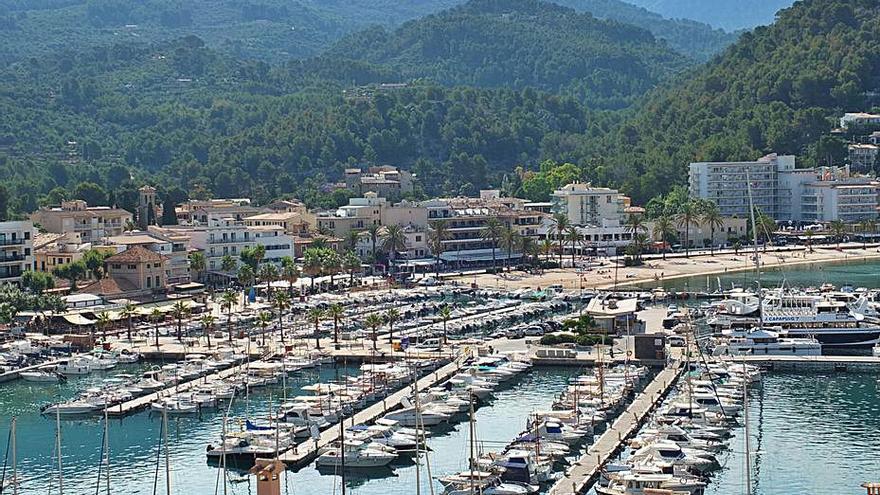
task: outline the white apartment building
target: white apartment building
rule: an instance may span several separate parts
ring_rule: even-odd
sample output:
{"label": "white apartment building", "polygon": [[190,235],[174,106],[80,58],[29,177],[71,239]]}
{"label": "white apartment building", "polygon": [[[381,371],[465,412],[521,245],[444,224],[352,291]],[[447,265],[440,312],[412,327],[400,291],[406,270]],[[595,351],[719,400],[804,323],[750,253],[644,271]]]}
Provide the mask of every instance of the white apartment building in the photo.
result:
{"label": "white apartment building", "polygon": [[84,243],[97,243],[109,236],[122,235],[126,225],[133,220],[133,216],[130,212],[117,208],[102,206],[90,206],[84,201],[80,200],[64,201],[59,207],[48,207],[42,208],[33,213],[30,218],[32,222],[38,224],[47,232],[62,234],[69,233],[78,233]]}
{"label": "white apartment building", "polygon": [[172,231],[189,234],[191,247],[203,251],[206,259],[206,268],[208,272],[220,272],[223,256],[230,256],[237,261],[242,250],[253,247],[256,243],[255,237],[243,221],[231,217],[222,219],[214,218],[210,219],[207,225],[203,225],[188,227],[184,226],[168,227]]}
{"label": "white apartment building", "polygon": [[853,112],[851,113],[845,113],[843,117],[840,118],[840,128],[844,129],[848,129],[855,126],[880,125],[880,115],[862,112]]}
{"label": "white apartment building", "polygon": [[880,149],[876,144],[849,144],[848,150],[849,163],[852,169],[861,172],[868,172],[873,171]]}
{"label": "white apartment building", "polygon": [[262,245],[265,249],[265,253],[264,262],[268,262],[280,264],[282,258],[286,257],[295,258],[294,245],[294,240],[292,236],[286,233],[284,226],[275,225],[250,226],[248,229],[256,245]]}
{"label": "white apartment building", "polygon": [[349,204],[332,211],[319,213],[316,218],[318,229],[323,232],[330,232],[337,237],[344,238],[352,231],[359,231],[367,229],[371,224],[381,225],[381,217],[383,209],[387,207],[387,200],[373,192],[367,192],[360,198],[349,198]]}
{"label": "white apartment building", "polygon": [[878,194],[880,194],[880,182],[866,178],[853,178],[835,181],[819,181],[811,183],[805,186],[802,198],[802,220],[808,222],[827,222],[838,220],[848,223],[855,223],[863,220],[876,219],[878,214]]}
{"label": "white apartment building", "polygon": [[0,284],[11,283],[19,283],[22,273],[32,269],[34,261],[33,256],[33,239],[36,233],[32,221],[9,221],[0,223]]}
{"label": "white apartment building", "polygon": [[624,213],[625,202],[623,197],[617,190],[601,187],[594,187],[587,183],[573,183],[565,186],[553,193],[553,212],[565,214],[572,224],[580,226],[600,226],[613,227],[621,225]]}
{"label": "white apartment building", "polygon": [[122,252],[135,246],[140,246],[164,256],[166,260],[164,264],[165,272],[165,279],[168,284],[176,284],[187,283],[191,280],[188,254],[189,238],[181,235],[162,235],[162,228],[150,227],[150,231],[140,231],[128,232],[121,235],[107,238],[107,244],[117,247],[117,252]]}

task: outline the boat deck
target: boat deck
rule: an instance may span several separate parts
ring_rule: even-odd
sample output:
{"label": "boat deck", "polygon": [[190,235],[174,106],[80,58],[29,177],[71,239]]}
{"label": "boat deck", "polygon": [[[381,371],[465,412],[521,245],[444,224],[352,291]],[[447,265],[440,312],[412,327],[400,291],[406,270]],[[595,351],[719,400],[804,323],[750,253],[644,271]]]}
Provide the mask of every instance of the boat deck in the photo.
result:
{"label": "boat deck", "polygon": [[675,361],[654,378],[627,408],[586,451],[566,472],[564,476],[555,483],[548,493],[552,495],[562,495],[585,494],[596,480],[602,467],[616,455],[626,439],[634,435],[647,416],[664,398],[683,370],[683,362]]}
{"label": "boat deck", "polygon": [[[152,393],[126,401],[107,409],[108,415],[118,417],[128,415],[150,407],[151,403],[161,398],[179,393],[188,391],[208,381],[226,378],[234,375],[249,364],[246,363],[241,363],[216,372],[198,378],[168,386],[156,392]],[[252,361],[250,364],[258,363],[260,361]]]}
{"label": "boat deck", "polygon": [[0,383],[16,380],[20,377],[20,373],[55,366],[62,359],[56,359],[10,371],[0,374]]}
{"label": "boat deck", "polygon": [[[317,440],[308,440],[282,453],[278,458],[286,464],[297,468],[309,464],[317,455],[318,451],[339,438],[338,422],[334,425],[323,431]],[[384,399],[370,406],[355,414],[353,418],[346,418],[345,421],[354,424],[367,423],[373,421],[399,406],[401,399],[411,393],[411,386],[407,385]],[[421,378],[416,383],[417,390],[421,391],[431,387],[459,372],[463,358],[459,358]]]}

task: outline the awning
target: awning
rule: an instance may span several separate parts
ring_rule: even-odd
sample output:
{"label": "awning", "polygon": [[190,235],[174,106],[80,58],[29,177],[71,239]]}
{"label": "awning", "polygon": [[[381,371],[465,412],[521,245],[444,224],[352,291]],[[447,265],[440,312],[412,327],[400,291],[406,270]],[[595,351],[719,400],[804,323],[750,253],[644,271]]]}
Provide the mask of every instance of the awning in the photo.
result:
{"label": "awning", "polygon": [[62,316],[67,322],[76,325],[86,326],[95,324],[96,321],[87,318],[79,314],[66,314]]}
{"label": "awning", "polygon": [[[449,251],[441,254],[440,259],[448,262],[457,261],[493,261],[492,249],[475,249],[477,250],[455,251]],[[495,250],[494,260],[501,261],[508,259],[507,253],[500,249]],[[518,259],[522,257],[522,253],[511,253],[510,259]]]}

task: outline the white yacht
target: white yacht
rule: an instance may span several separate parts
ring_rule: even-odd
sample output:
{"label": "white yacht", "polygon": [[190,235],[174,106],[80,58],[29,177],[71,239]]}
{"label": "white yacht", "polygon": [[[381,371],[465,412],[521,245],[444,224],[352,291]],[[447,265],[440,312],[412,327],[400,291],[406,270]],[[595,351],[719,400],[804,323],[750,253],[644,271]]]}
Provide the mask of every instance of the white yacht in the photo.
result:
{"label": "white yacht", "polygon": [[346,440],[343,444],[341,451],[338,447],[333,447],[328,449],[318,456],[315,464],[319,467],[329,467],[340,468],[344,463],[345,468],[372,468],[385,466],[397,458],[397,454],[391,452],[370,447],[367,443],[356,440]]}
{"label": "white yacht", "polygon": [[613,475],[608,487],[595,486],[595,491],[601,495],[645,495],[651,493],[673,493],[677,494],[684,493],[691,495],[703,495],[707,483],[697,480],[693,480],[670,474],[654,473],[625,472]]}
{"label": "white yacht", "polygon": [[818,340],[809,337],[799,338],[782,338],[778,332],[766,329],[754,329],[740,336],[732,336],[724,342],[717,345],[712,352],[714,356],[762,355],[818,356],[822,354],[822,345]]}
{"label": "white yacht", "polygon": [[99,405],[86,400],[71,400],[73,401],[64,402],[47,406],[41,409],[41,413],[45,415],[58,415],[62,416],[87,414],[99,410]]}
{"label": "white yacht", "polygon": [[56,371],[65,375],[84,375],[88,374],[92,371],[91,360],[78,357],[72,357],[74,358],[60,360],[56,366]]}
{"label": "white yacht", "polygon": [[60,381],[64,378],[56,372],[43,370],[32,370],[30,371],[24,371],[19,373],[20,378],[28,382],[47,383],[55,383]]}

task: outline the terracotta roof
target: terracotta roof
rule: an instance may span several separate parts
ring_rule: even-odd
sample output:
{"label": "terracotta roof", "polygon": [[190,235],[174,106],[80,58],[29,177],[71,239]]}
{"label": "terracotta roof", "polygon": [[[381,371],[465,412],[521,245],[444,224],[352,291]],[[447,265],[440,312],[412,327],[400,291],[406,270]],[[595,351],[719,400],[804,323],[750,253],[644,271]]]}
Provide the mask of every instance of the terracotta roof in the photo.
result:
{"label": "terracotta roof", "polygon": [[160,254],[138,245],[135,245],[122,252],[110,257],[105,260],[108,263],[126,263],[149,262],[157,262],[165,260],[165,257]]}
{"label": "terracotta roof", "polygon": [[77,289],[78,293],[82,293],[98,295],[113,295],[131,292],[139,290],[136,286],[127,280],[110,278],[104,278],[93,282],[83,287]]}

